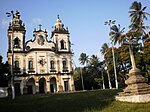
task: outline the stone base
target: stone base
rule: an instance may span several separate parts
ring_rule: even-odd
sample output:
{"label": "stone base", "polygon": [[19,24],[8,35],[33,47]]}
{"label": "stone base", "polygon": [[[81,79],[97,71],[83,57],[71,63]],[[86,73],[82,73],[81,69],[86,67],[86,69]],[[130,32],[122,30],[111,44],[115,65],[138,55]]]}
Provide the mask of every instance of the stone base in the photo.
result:
{"label": "stone base", "polygon": [[124,92],[117,93],[120,95],[116,96],[116,100],[127,102],[141,103],[146,102],[150,102],[150,84],[149,86],[146,82],[148,81],[147,78],[143,77],[141,74],[140,70],[136,68],[132,69],[129,72],[129,77],[125,82],[126,85],[127,83],[127,87],[122,91]]}
{"label": "stone base", "polygon": [[141,94],[143,95],[138,95],[124,96],[116,96],[115,99],[119,101],[128,102],[137,103],[141,103],[150,102],[150,94]]}

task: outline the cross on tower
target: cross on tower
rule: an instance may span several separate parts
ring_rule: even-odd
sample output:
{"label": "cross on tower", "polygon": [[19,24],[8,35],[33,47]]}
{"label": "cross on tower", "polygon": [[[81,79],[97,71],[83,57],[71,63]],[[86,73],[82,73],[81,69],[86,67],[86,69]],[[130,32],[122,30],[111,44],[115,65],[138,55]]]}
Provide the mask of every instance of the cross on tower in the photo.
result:
{"label": "cross on tower", "polygon": [[58,19],[60,19],[59,14],[57,15]]}
{"label": "cross on tower", "polygon": [[42,25],[40,23],[39,26],[39,30],[41,30]]}

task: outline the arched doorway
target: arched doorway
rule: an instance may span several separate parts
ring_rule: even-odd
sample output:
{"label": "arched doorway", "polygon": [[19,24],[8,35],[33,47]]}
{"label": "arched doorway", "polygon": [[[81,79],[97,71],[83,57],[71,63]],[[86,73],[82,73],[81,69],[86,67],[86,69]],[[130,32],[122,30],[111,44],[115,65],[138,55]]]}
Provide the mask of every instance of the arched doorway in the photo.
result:
{"label": "arched doorway", "polygon": [[27,84],[27,94],[35,94],[36,92],[35,80],[32,78],[30,78],[27,82],[26,86]]}
{"label": "arched doorway", "polygon": [[56,78],[54,77],[53,76],[50,80],[50,91],[53,93],[57,91],[57,89]]}
{"label": "arched doorway", "polygon": [[39,81],[39,93],[45,93],[46,87],[46,82],[45,78],[41,78]]}

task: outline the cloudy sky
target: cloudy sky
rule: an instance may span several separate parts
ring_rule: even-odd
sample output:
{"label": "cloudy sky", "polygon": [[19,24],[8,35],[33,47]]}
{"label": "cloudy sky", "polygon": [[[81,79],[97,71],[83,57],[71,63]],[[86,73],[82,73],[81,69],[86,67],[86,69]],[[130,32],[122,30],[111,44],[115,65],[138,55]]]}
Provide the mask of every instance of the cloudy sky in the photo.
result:
{"label": "cloudy sky", "polygon": [[[109,27],[104,25],[104,22],[110,20],[116,20],[116,23],[119,24],[127,30],[130,23],[129,13],[128,15],[129,8],[134,0],[0,0],[0,53],[4,58],[3,62],[7,60],[7,54],[8,44],[7,31],[9,22],[11,18],[8,18],[5,13],[7,12],[19,10],[21,15],[21,18],[25,24],[26,28],[26,41],[30,39],[33,39],[33,32],[34,28],[38,28],[38,24],[42,24],[42,30],[47,29],[48,33],[48,39],[50,39],[51,31],[52,31],[52,27],[55,23],[55,22],[59,13],[61,19],[65,26],[69,28],[71,39],[72,44],[73,42],[72,48],[74,52],[74,61],[77,66],[79,66],[79,60],[78,62],[79,55],[83,52],[90,56],[94,54],[99,56],[100,60],[104,59],[100,52],[101,47],[104,42],[109,43],[109,37],[108,35],[109,31]],[[138,2],[142,2],[142,5],[147,7],[146,11],[150,13],[150,0],[138,0]],[[150,17],[149,20],[145,23],[150,26]]]}

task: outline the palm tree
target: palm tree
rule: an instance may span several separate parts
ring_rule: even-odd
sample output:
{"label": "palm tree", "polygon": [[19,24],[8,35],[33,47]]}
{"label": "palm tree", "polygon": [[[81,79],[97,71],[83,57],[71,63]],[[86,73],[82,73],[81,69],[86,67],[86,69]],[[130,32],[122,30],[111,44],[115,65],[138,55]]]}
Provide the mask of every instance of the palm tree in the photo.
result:
{"label": "palm tree", "polygon": [[100,66],[101,70],[100,68],[102,76],[102,84],[104,90],[105,88],[104,77],[104,73],[103,75],[105,65],[104,62],[101,62],[100,64],[101,68]]}
{"label": "palm tree", "polygon": [[[115,56],[114,51],[114,44],[112,42],[111,38],[110,38],[112,46],[112,53],[113,59],[113,63],[114,67],[113,65],[114,69],[115,79],[116,89],[118,89],[118,83],[117,79],[116,66]],[[112,24],[113,26],[115,24],[115,20],[108,20],[110,21],[106,21],[105,24],[106,25],[108,25],[110,29],[110,33],[111,31]]]}
{"label": "palm tree", "polygon": [[96,55],[92,55],[89,61],[89,66],[88,67],[90,72],[91,70],[92,74],[97,75],[98,75],[100,67],[100,63],[99,59]]}
{"label": "palm tree", "polygon": [[101,48],[100,51],[102,54],[103,55],[104,55],[105,62],[107,74],[108,76],[109,88],[112,89],[112,87],[110,79],[110,75],[108,69],[108,63],[106,57],[107,52],[108,54],[108,50],[109,48],[107,43],[104,43]]}
{"label": "palm tree", "polygon": [[87,65],[89,61],[89,57],[90,56],[86,55],[86,53],[81,53],[79,58],[80,64],[85,65],[86,64]]}
{"label": "palm tree", "polygon": [[89,62],[90,62],[90,65],[98,66],[99,60],[99,59],[96,55],[92,55]]}
{"label": "palm tree", "polygon": [[125,35],[123,33],[125,28],[121,29],[120,25],[118,23],[118,27],[117,25],[113,25],[111,28],[111,32],[110,33],[112,41],[114,44],[115,46],[117,43],[120,44],[125,41]]}
{"label": "palm tree", "polygon": [[[118,23],[118,27],[117,25],[114,25],[112,26],[110,32],[111,30],[110,35],[112,42],[112,44],[116,45],[117,41],[119,44],[124,41],[124,38],[121,37],[123,37],[122,34],[123,33],[125,28],[121,29],[120,25]],[[117,74],[118,73],[115,73],[115,77],[116,88],[118,88]],[[113,70],[116,72],[116,69],[115,71],[116,68]],[[116,60],[114,59],[113,59],[114,61]],[[114,50],[112,51],[114,52]],[[113,53],[113,54],[114,54],[115,53]]]}
{"label": "palm tree", "polygon": [[131,6],[130,9],[129,13],[131,14],[129,15],[131,18],[131,22],[134,23],[138,24],[139,27],[140,25],[143,21],[145,18],[146,20],[149,19],[145,16],[148,15],[150,16],[150,14],[146,12],[144,12],[146,8],[146,6],[142,8],[142,6],[141,2],[134,1]]}
{"label": "palm tree", "polygon": [[[88,55],[85,54],[87,53],[81,53],[79,58],[80,64],[84,65],[88,63]],[[82,68],[80,68],[81,75],[82,87],[83,91],[84,89],[84,83],[83,79]]]}
{"label": "palm tree", "polygon": [[[150,16],[150,14],[146,12],[145,13],[146,6],[142,8],[142,6],[141,2],[134,1],[136,2],[133,2],[130,8],[129,13],[130,14],[129,17],[131,17],[131,25],[128,27],[130,28],[136,32],[136,35],[138,32],[138,37],[136,38],[138,38],[144,34],[145,36],[146,34],[145,30],[146,30],[150,27],[148,26],[144,26],[144,20],[147,20],[148,19],[147,16]],[[148,37],[150,37],[149,33],[147,33],[148,35]]]}
{"label": "palm tree", "polygon": [[101,64],[97,55],[92,55],[89,59],[88,71],[91,75],[91,78],[94,78],[95,82],[97,82],[100,87],[101,85],[101,83],[102,79],[100,75],[101,75],[100,72]]}

